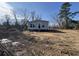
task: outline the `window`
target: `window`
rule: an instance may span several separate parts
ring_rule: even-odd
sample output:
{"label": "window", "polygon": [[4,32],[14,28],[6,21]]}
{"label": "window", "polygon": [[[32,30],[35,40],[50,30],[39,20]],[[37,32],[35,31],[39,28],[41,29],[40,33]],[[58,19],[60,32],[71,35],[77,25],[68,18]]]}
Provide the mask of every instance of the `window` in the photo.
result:
{"label": "window", "polygon": [[44,25],[41,26],[44,28]]}
{"label": "window", "polygon": [[32,27],[32,24],[30,24],[30,27]]}
{"label": "window", "polygon": [[33,26],[34,27],[35,27],[34,23]]}
{"label": "window", "polygon": [[30,24],[30,28],[31,26],[32,28],[36,26],[34,24]]}
{"label": "window", "polygon": [[40,23],[38,26],[39,30],[40,28]]}

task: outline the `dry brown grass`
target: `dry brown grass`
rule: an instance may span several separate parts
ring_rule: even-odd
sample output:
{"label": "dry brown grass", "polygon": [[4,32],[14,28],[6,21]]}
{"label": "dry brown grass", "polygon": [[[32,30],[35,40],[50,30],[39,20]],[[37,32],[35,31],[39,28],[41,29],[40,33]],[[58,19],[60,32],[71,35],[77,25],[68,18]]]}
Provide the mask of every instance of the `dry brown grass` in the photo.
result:
{"label": "dry brown grass", "polygon": [[34,37],[28,41],[33,43],[30,44],[32,45],[26,46],[26,51],[27,51],[26,55],[40,55],[38,56],[43,55],[47,56],[45,55],[49,56],[53,55],[54,56],[62,56],[60,55],[65,56],[75,55],[73,56],[78,55],[79,55],[79,30],[59,30],[65,33],[57,33],[53,32],[55,33],[51,32],[26,32],[28,31],[24,32],[23,32],[26,36],[29,35],[30,37]]}
{"label": "dry brown grass", "polygon": [[12,49],[15,53],[13,54],[18,55],[25,56],[23,55],[28,56],[72,56],[70,55],[75,56],[77,56],[78,55],[79,57],[79,30],[57,30],[60,32],[30,32],[26,31],[22,32],[22,33],[18,31],[14,32],[13,31],[9,31],[8,34],[4,35],[1,34],[0,37],[1,35],[3,39],[5,37],[15,42],[16,41],[17,41],[24,44],[24,46],[12,47]]}

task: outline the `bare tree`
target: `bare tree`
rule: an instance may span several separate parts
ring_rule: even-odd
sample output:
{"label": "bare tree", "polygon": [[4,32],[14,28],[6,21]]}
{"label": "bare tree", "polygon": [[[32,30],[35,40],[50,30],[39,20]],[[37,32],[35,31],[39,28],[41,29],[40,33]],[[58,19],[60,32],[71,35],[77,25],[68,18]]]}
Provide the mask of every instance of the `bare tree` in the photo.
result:
{"label": "bare tree", "polygon": [[52,16],[52,20],[55,22],[56,22],[57,25],[58,23],[58,27],[61,28],[62,27],[61,20],[62,19],[59,19],[57,15],[56,16]]}
{"label": "bare tree", "polygon": [[31,13],[31,17],[32,21],[35,20],[36,20],[36,15],[35,11],[32,11]]}
{"label": "bare tree", "polygon": [[15,20],[15,25],[19,24],[18,23],[18,21],[17,16],[15,11],[13,11],[13,15]]}
{"label": "bare tree", "polygon": [[27,30],[28,26],[27,27],[29,20],[29,16],[30,16],[26,9],[25,9],[21,11],[23,14],[22,24],[23,28],[22,26],[23,30]]}
{"label": "bare tree", "polygon": [[36,18],[36,20],[41,20],[42,19],[41,16],[37,15]]}
{"label": "bare tree", "polygon": [[2,24],[8,29],[10,28],[10,16],[9,15],[5,15],[5,20],[7,21]]}
{"label": "bare tree", "polygon": [[19,29],[19,24],[16,12],[13,10],[13,16],[15,20],[15,28]]}

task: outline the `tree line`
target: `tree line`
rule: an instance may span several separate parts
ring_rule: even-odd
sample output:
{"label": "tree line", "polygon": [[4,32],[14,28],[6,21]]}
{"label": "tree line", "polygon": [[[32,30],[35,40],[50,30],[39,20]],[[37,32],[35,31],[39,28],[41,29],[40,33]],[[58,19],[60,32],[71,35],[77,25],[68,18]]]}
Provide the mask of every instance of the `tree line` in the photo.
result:
{"label": "tree line", "polygon": [[14,11],[12,11],[12,15],[13,19],[12,21],[16,21],[12,24],[10,20],[11,20],[11,16],[9,15],[4,15],[5,20],[1,25],[0,23],[0,28],[10,29],[13,28],[17,29],[21,31],[24,31],[28,29],[28,22],[31,20],[40,20],[41,18],[38,14],[37,16],[35,11],[33,11],[29,13],[28,13],[26,9],[22,10],[21,9],[22,15],[21,14],[22,18],[20,20],[22,21],[19,21],[18,16],[17,18],[17,13]]}

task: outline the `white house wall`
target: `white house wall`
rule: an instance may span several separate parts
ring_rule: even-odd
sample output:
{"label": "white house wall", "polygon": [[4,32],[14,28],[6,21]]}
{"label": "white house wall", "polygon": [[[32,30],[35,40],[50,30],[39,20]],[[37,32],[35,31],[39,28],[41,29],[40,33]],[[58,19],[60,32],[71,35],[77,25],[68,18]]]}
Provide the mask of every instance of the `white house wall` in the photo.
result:
{"label": "white house wall", "polygon": [[[47,30],[48,28],[48,22],[44,22],[40,21],[41,22],[32,22],[28,25],[28,29],[32,30]],[[30,27],[30,24],[34,24],[35,27]],[[38,25],[40,24],[40,29],[39,29]],[[44,25],[44,27],[41,26]]]}

